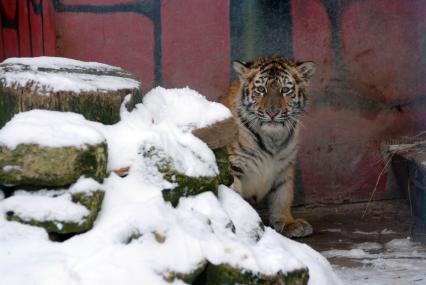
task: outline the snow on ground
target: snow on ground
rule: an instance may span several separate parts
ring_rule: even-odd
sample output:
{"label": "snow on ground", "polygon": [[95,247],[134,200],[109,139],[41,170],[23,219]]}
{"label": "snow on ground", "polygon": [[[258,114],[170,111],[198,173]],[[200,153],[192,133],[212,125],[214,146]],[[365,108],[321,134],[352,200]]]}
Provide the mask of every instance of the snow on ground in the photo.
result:
{"label": "snow on ground", "polygon": [[378,231],[373,231],[369,232],[358,230],[353,231],[354,234],[365,235],[377,235],[378,233]]}
{"label": "snow on ground", "polygon": [[[212,114],[209,121],[195,117],[176,118],[172,115],[173,109],[183,107],[172,95],[176,93],[195,98],[189,107],[197,109],[209,103],[188,89],[178,90],[155,89],[157,96],[163,96],[157,104],[165,103],[171,115],[156,119],[152,113],[160,108],[151,102],[160,99],[149,96],[131,113],[123,112],[121,121],[112,127],[93,122],[89,124],[107,139],[109,151],[109,170],[130,165],[129,174],[123,178],[112,173],[102,184],[105,194],[103,205],[92,230],[61,243],[49,241],[46,232],[39,228],[6,221],[4,215],[13,200],[32,195],[21,191],[17,196],[0,200],[0,284],[68,284],[72,285],[115,284],[170,284],[163,278],[173,272],[190,273],[206,261],[216,264],[228,263],[239,268],[266,274],[273,274],[279,271],[285,272],[308,266],[310,276],[309,285],[340,284],[326,259],[308,246],[286,238],[268,227],[259,228],[260,218],[247,202],[229,188],[221,185],[218,198],[210,192],[182,199],[176,209],[162,199],[161,191],[167,182],[157,172],[147,171],[149,163],[140,154],[142,147],[153,145],[177,161],[182,171],[192,175],[211,175],[218,171],[211,150],[189,132],[192,126],[208,125],[225,116],[221,106],[217,104],[218,116],[214,116],[216,106],[210,105]],[[71,191],[88,191],[96,186],[94,182],[83,179],[71,187]],[[177,280],[171,284],[184,284]],[[232,230],[232,223],[235,227],[235,234]],[[74,138],[65,137],[72,142]]]}
{"label": "snow on ground", "polygon": [[92,123],[86,120],[82,115],[70,112],[63,112],[40,110],[33,110],[16,114],[0,131],[0,144],[12,149],[16,148],[17,144],[37,144],[46,147],[56,147],[77,146],[82,147],[86,144],[92,145],[102,143],[105,139],[101,132],[92,126]]}
{"label": "snow on ground", "polygon": [[426,248],[419,243],[414,242],[407,238],[405,239],[394,239],[384,244],[383,246],[378,243],[366,243],[356,244],[353,249],[347,250],[329,250],[321,253],[328,258],[347,258],[360,264],[347,267],[339,266],[333,266],[336,273],[340,277],[344,284],[363,285],[391,285],[426,284]]}
{"label": "snow on ground", "polygon": [[0,81],[7,87],[17,86],[24,87],[28,84],[34,82],[31,88],[43,94],[49,94],[50,92],[65,91],[77,92],[104,91],[133,88],[139,88],[140,84],[136,79],[106,75],[97,75],[85,74],[80,71],[89,69],[100,72],[110,71],[114,71],[118,73],[125,73],[121,68],[94,62],[87,62],[58,57],[36,57],[34,58],[11,58],[7,59],[0,64]]}
{"label": "snow on ground", "polygon": [[[352,233],[362,235],[375,235],[379,234],[379,231],[374,231],[368,232],[357,230],[356,230]],[[382,229],[384,230],[380,231],[380,234],[384,235],[389,234],[395,234],[395,232],[391,230],[386,229]]]}

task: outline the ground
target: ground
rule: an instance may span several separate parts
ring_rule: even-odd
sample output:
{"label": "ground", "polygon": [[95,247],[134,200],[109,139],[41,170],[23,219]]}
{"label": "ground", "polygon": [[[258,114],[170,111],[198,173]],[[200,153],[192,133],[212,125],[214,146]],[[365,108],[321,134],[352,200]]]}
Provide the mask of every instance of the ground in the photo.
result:
{"label": "ground", "polygon": [[298,241],[306,243],[327,257],[329,261],[344,284],[358,285],[385,284],[385,285],[426,284],[426,230],[422,222],[412,217],[409,204],[403,199],[370,203],[366,216],[361,218],[368,203],[361,203],[341,205],[306,207],[298,207],[294,209],[294,216],[303,218],[311,222],[316,234]]}

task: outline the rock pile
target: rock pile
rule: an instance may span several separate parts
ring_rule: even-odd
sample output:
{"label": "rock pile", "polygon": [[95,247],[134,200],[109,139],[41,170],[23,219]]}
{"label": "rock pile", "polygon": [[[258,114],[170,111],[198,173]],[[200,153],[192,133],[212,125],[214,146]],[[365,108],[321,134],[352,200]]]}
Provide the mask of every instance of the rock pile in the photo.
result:
{"label": "rock pile", "polygon": [[[0,64],[0,109],[5,111],[0,116],[0,149],[0,207],[7,220],[44,228],[53,239],[59,235],[72,235],[85,232],[92,228],[102,204],[106,188],[104,181],[108,176],[108,172],[113,173],[108,156],[110,145],[106,124],[116,123],[122,114],[126,113],[121,104],[127,94],[127,107],[132,108],[140,99],[140,85],[131,74],[121,69],[97,63],[86,63],[62,58],[34,58],[30,59],[10,59]],[[205,162],[213,174],[202,176],[189,174],[177,166],[175,159],[156,146],[141,147],[139,154],[141,160],[149,162],[169,185],[161,191],[163,199],[173,205],[167,211],[180,211],[184,213],[192,213],[191,203],[206,203],[213,209],[220,211],[220,219],[205,221],[197,216],[194,223],[212,230],[208,234],[218,240],[223,238],[239,245],[246,243],[255,247],[264,235],[274,240],[278,234],[265,227],[254,210],[237,195],[224,186],[233,183],[225,146],[238,136],[236,124],[230,116],[207,126],[191,128],[191,132],[213,150],[217,162]],[[271,274],[255,272],[228,262],[216,262],[203,258],[202,262],[196,264],[190,273],[173,271],[161,273],[165,281],[170,282],[177,280],[190,284],[274,284],[299,285],[307,284],[309,278],[308,269],[296,262],[292,265],[296,270]],[[181,140],[177,144],[177,152],[183,149],[203,163],[206,157],[194,150],[208,148],[203,143],[201,148],[180,144],[186,140],[198,140],[184,132],[179,134]],[[165,244],[172,238],[161,232],[151,232],[158,244]],[[129,244],[148,237],[143,233],[132,233],[124,243]],[[115,173],[125,176],[135,164],[128,168],[122,168]],[[111,181],[120,181],[118,176],[111,174]],[[147,122],[163,119],[157,116]],[[47,109],[60,111],[31,110],[33,109]],[[202,210],[193,214],[199,215]]]}

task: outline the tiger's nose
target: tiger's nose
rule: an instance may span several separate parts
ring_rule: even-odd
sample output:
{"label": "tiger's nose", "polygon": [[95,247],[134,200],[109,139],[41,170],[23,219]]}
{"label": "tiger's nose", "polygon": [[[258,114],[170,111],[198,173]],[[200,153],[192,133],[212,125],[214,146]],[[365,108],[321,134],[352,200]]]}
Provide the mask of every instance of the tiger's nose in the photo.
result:
{"label": "tiger's nose", "polygon": [[272,119],[278,115],[279,111],[273,111],[269,110],[265,112],[267,113],[267,115]]}

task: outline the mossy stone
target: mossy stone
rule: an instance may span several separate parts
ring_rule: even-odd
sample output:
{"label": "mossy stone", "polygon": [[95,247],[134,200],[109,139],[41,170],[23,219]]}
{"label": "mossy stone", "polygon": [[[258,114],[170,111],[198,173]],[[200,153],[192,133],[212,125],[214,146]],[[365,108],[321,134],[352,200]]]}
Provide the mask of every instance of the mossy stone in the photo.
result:
{"label": "mossy stone", "polygon": [[15,114],[19,112],[19,102],[18,97],[13,94],[13,93],[8,90],[11,88],[3,88],[0,84],[0,128],[2,128]]}
{"label": "mossy stone", "polygon": [[216,158],[217,165],[219,169],[218,183],[223,185],[230,186],[233,182],[233,176],[231,170],[228,153],[227,152],[226,148],[220,148],[215,150],[214,149],[214,153]]}
{"label": "mossy stone", "polygon": [[162,195],[165,201],[171,202],[174,207],[178,206],[179,198],[184,197],[193,196],[205,192],[210,191],[217,195],[218,187],[218,176],[206,177],[191,177],[183,174],[173,168],[172,159],[168,155],[152,146],[143,150],[142,154],[144,158],[150,160],[154,167],[156,167],[159,172],[163,174],[163,178],[174,185],[173,189],[162,189]]}
{"label": "mossy stone", "polygon": [[100,122],[107,125],[117,123],[120,119],[120,107],[126,94],[132,94],[132,97],[126,106],[128,111],[131,111],[135,105],[142,102],[142,98],[141,91],[128,89],[129,90],[120,90],[120,92],[112,92],[112,94],[104,94],[82,93],[78,95],[63,96],[67,98],[66,104],[61,111],[70,111],[81,114],[88,120]]}
{"label": "mossy stone", "polygon": [[81,114],[88,120],[100,122],[107,125],[114,124],[120,121],[120,107],[126,95],[131,94],[131,99],[126,105],[128,111],[134,110],[135,105],[142,102],[142,91],[139,89],[124,89],[117,91],[113,91],[109,93],[95,92],[84,92],[77,94],[70,92],[61,92],[51,95],[44,95],[34,94],[32,90],[22,89],[15,90],[12,88],[2,87],[0,83],[0,111],[0,128],[4,126],[17,113],[35,109],[39,109],[68,112],[73,112]]}
{"label": "mossy stone", "polygon": [[163,174],[163,178],[176,186],[172,189],[163,189],[162,194],[165,201],[171,202],[173,206],[177,206],[180,198],[183,197],[193,196],[204,192],[211,191],[217,196],[217,193],[219,184],[223,184],[228,186],[232,184],[233,178],[231,173],[229,159],[225,148],[215,150],[214,152],[219,170],[219,175],[210,177],[205,176],[199,177],[192,177],[185,175],[174,169],[171,158],[167,155],[154,147],[147,148],[149,149],[144,149],[142,153],[143,157],[154,161],[154,164],[158,171]]}
{"label": "mossy stone", "polygon": [[177,279],[182,281],[188,284],[192,284],[197,278],[206,268],[207,262],[202,262],[190,273],[186,273],[170,272],[164,277],[166,281],[171,283],[175,281]]}
{"label": "mossy stone", "polygon": [[89,215],[84,218],[83,222],[78,223],[61,221],[59,220],[47,221],[27,220],[20,217],[11,211],[7,212],[6,215],[7,220],[14,221],[35,226],[43,227],[48,233],[63,234],[67,234],[74,233],[72,234],[82,233],[87,231],[91,229],[99,211],[100,210],[104,195],[104,191],[95,191],[90,193],[76,193],[72,195],[72,202],[80,204],[85,207],[90,211]]}
{"label": "mossy stone", "polygon": [[256,274],[233,267],[227,264],[222,264],[216,265],[210,264],[207,266],[206,279],[206,285],[231,285],[235,284],[256,285],[305,285],[308,283],[309,277],[308,269],[304,268],[287,273],[280,273],[270,276],[256,273]]}
{"label": "mossy stone", "polygon": [[0,184],[7,185],[27,185],[33,187],[58,187],[71,185],[82,175],[89,177],[101,182],[106,175],[107,165],[107,147],[106,143],[101,143],[96,145],[86,145],[82,148],[76,147],[44,147],[34,144],[23,144],[19,145],[14,149],[10,149],[4,146],[0,146]]}
{"label": "mossy stone", "polygon": [[[142,91],[137,77],[131,73],[125,70],[111,66],[105,66],[101,68],[94,68],[85,66],[83,62],[81,66],[71,67],[65,64],[58,69],[38,66],[38,59],[34,57],[34,65],[29,58],[26,63],[10,63],[4,62],[0,63],[0,129],[17,113],[37,109],[74,112],[82,114],[86,119],[100,122],[104,124],[112,124],[117,123],[120,119],[120,107],[125,97],[130,94],[131,97],[126,106],[129,111],[138,103],[142,103]],[[44,78],[49,73],[61,76],[66,80],[74,80],[75,76],[90,76],[91,81],[96,83],[98,79],[102,80],[106,75],[114,80],[126,80],[129,82],[128,86],[122,85],[116,88],[108,88],[108,90],[103,90],[101,86],[97,89],[93,90],[81,89],[83,90],[74,90],[70,89],[58,90],[53,89],[54,82],[39,81],[37,78]],[[14,78],[13,74],[25,74],[29,73],[34,75],[32,80],[28,80],[25,84],[15,79],[15,82],[8,82]],[[5,78],[8,74],[13,76],[7,80]],[[63,63],[57,63],[58,66]]]}
{"label": "mossy stone", "polygon": [[177,206],[178,202],[181,197],[185,197],[197,195],[204,192],[211,191],[217,196],[218,182],[217,177],[190,177],[182,174],[174,170],[170,169],[170,170],[164,173],[164,178],[168,181],[176,184],[176,187],[172,189],[164,189],[162,193],[164,200],[171,202],[173,206]]}

